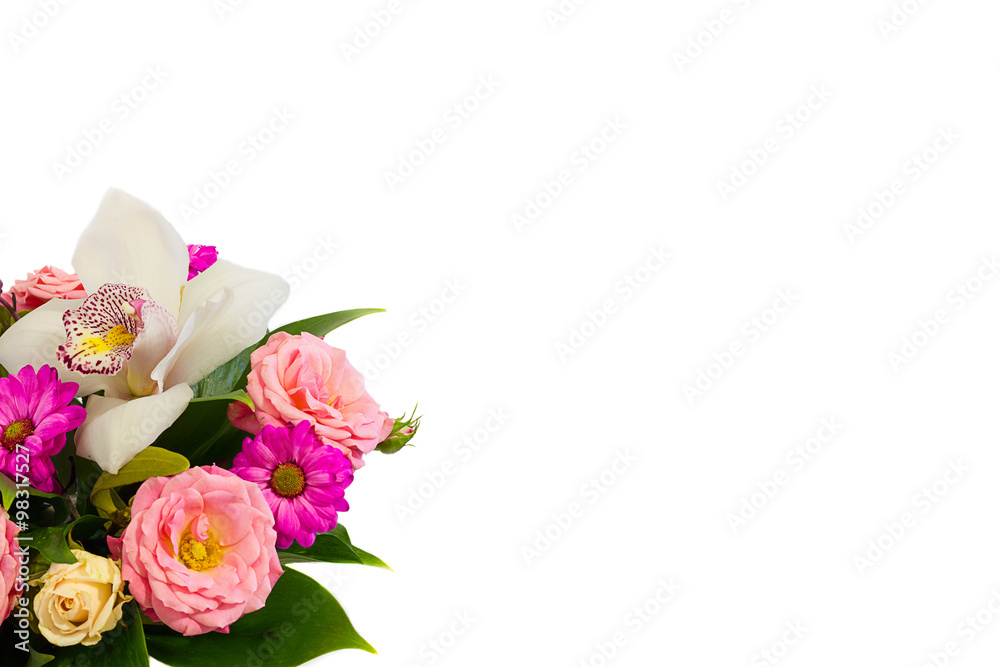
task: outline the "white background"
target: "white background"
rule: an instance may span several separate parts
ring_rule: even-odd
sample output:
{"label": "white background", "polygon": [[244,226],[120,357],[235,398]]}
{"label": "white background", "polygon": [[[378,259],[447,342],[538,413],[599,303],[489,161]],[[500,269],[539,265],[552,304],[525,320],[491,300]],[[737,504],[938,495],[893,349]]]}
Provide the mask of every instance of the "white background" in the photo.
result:
{"label": "white background", "polygon": [[[112,184],[146,200],[173,221],[188,242],[215,244],[227,260],[296,277],[292,298],[275,323],[348,307],[388,308],[329,336],[361,369],[379,362],[368,388],[393,415],[419,404],[425,420],[415,447],[391,458],[374,454],[349,491],[352,510],[342,517],[356,543],[389,561],[396,571],[327,567],[308,570],[329,584],[380,656],[345,651],[315,661],[324,665],[768,665],[767,649],[784,665],[924,665],[935,652],[939,664],[986,665],[1000,653],[1000,623],[986,605],[999,588],[997,390],[999,287],[984,262],[1000,250],[995,191],[998,130],[996,2],[908,2],[893,26],[891,0],[678,2],[591,0],[561,21],[547,15],[559,2],[404,0],[386,22],[387,2],[247,2],[228,12],[212,2],[69,2],[33,34],[39,4],[12,0],[3,9],[0,84],[4,92],[0,265],[5,283],[49,262],[67,269],[76,237]],[[445,141],[393,190],[385,179],[438,129]],[[251,161],[245,142],[267,127],[276,108],[295,116]],[[843,426],[805,462],[795,452],[830,418]],[[374,13],[386,23],[359,53],[344,53]],[[572,182],[553,200],[539,194],[565,169]],[[864,229],[856,226],[859,206],[879,213],[879,197],[890,204]],[[211,177],[234,159],[241,172],[215,189]],[[527,225],[512,220],[531,199],[544,207]],[[653,597],[671,578],[682,590],[664,605]],[[768,312],[781,289],[793,296],[785,313]],[[623,128],[610,144],[598,139],[609,119]],[[471,628],[451,636],[455,614],[472,616]],[[107,117],[111,129],[94,148],[87,140]],[[651,249],[671,254],[666,264],[645,268]],[[497,409],[507,416],[493,434],[481,431]],[[635,462],[597,482],[619,455]],[[735,170],[753,174],[723,198]],[[88,153],[68,172],[60,167],[74,150]],[[683,390],[708,372],[699,397]],[[462,440],[476,436],[483,446],[470,456]],[[944,482],[951,461],[967,471]],[[476,107],[456,122],[455,103]]]}

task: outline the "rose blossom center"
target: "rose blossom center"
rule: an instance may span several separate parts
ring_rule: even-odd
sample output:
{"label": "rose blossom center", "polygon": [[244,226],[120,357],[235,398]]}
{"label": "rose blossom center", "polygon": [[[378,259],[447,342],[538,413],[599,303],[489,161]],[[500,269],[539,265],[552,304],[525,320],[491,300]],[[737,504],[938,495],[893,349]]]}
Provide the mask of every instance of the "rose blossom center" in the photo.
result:
{"label": "rose blossom center", "polygon": [[270,484],[275,493],[284,498],[292,498],[301,494],[305,487],[305,475],[301,467],[293,463],[285,463],[278,466],[274,471],[270,480]]}
{"label": "rose blossom center", "polygon": [[198,541],[192,533],[188,532],[181,540],[177,559],[189,569],[201,572],[215,567],[221,563],[223,552],[213,534],[209,531],[206,540],[202,542]]}
{"label": "rose blossom center", "polygon": [[28,437],[32,435],[34,431],[34,426],[30,419],[21,419],[13,422],[5,427],[0,438],[0,444],[8,450],[13,451],[20,445],[24,443]]}

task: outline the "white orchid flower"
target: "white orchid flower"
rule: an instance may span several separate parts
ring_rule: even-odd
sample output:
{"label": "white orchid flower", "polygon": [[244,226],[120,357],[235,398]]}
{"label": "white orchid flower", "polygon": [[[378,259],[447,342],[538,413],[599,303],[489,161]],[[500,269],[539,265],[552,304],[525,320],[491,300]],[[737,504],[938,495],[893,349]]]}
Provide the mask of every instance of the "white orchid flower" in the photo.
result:
{"label": "white orchid flower", "polygon": [[113,474],[151,443],[183,413],[193,396],[191,386],[265,335],[269,317],[287,299],[289,286],[281,277],[220,261],[188,282],[189,257],[186,245],[170,224],[148,205],[115,188],[107,193],[97,214],[80,238],[72,262],[89,296],[85,299],[50,301],[20,319],[0,339],[0,363],[11,373],[29,364],[37,367],[46,364],[58,369],[62,380],[80,383],[80,397],[102,391],[104,396],[92,396],[87,403],[87,418],[76,434],[77,453],[98,463],[102,469]]}

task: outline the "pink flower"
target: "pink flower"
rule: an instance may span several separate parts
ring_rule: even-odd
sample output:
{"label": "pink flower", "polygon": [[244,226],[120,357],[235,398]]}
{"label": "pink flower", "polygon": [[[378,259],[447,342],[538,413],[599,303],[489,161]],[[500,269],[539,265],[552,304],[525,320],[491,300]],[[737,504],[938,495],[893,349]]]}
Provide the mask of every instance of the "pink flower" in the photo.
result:
{"label": "pink flower", "polygon": [[16,307],[18,312],[33,310],[53,299],[79,299],[86,298],[87,294],[78,276],[74,273],[68,273],[55,267],[46,266],[36,272],[29,273],[26,279],[15,281],[14,287],[1,297],[11,305],[11,293],[16,299]]}
{"label": "pink flower", "polygon": [[20,565],[20,548],[16,538],[18,531],[16,524],[9,520],[5,511],[0,506],[0,623],[9,617],[22,594],[17,589],[17,575]]}
{"label": "pink flower", "polygon": [[213,631],[228,632],[229,625],[245,614],[261,609],[282,572],[275,546],[277,537],[272,514],[264,497],[257,485],[243,480],[227,470],[206,466],[193,468],[170,478],[163,477],[149,478],[140,488],[132,504],[131,521],[122,536],[120,547],[123,577],[129,584],[130,592],[149,617],[189,636]]}
{"label": "pink flower", "polygon": [[266,426],[254,439],[246,438],[241,452],[236,455],[232,472],[260,487],[276,520],[279,548],[288,548],[295,539],[305,548],[314,545],[316,534],[329,531],[337,526],[338,511],[348,511],[349,505],[345,498],[345,490],[354,479],[349,460],[340,450],[325,445],[317,439],[309,422],[301,421],[285,428]]}
{"label": "pink flower", "polygon": [[189,257],[189,267],[188,280],[192,279],[217,262],[218,258],[218,252],[216,246],[208,246],[193,244],[187,246]]}
{"label": "pink flower", "polygon": [[363,376],[348,362],[344,351],[327,345],[323,340],[309,333],[293,336],[283,332],[272,335],[266,344],[252,353],[247,391],[255,407],[255,417],[260,427],[267,425],[280,426],[306,421],[314,425],[316,434],[323,443],[339,448],[350,460],[354,470],[364,466],[363,455],[371,451],[390,434],[394,423],[365,390]]}
{"label": "pink flower", "polygon": [[43,366],[36,372],[32,366],[26,366],[13,375],[0,379],[0,473],[6,474],[11,480],[18,481],[18,471],[36,489],[46,492],[59,492],[54,466],[50,458],[60,452],[66,444],[68,433],[82,424],[86,416],[86,408],[72,403],[79,388],[77,383],[60,381],[57,371],[49,366]]}

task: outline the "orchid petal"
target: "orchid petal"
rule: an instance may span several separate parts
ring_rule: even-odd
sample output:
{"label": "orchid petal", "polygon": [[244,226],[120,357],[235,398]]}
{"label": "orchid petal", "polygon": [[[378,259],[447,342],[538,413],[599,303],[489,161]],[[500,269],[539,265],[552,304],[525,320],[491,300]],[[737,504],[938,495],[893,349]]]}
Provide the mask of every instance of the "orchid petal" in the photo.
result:
{"label": "orchid petal", "polygon": [[170,224],[157,212],[145,203],[118,189],[112,189],[107,192],[95,217],[81,235],[73,259],[73,265],[88,293],[93,294],[102,286],[109,283],[127,284],[148,289],[152,297],[172,313],[178,312],[182,288],[187,281],[189,257],[186,245]]}
{"label": "orchid petal", "polygon": [[163,391],[163,384],[152,377],[153,371],[175,345],[178,338],[178,326],[173,314],[160,304],[154,301],[136,301],[131,304],[135,309],[137,318],[142,322],[142,328],[136,340],[128,366],[129,381],[134,392],[140,395],[148,394],[155,389]]}
{"label": "orchid petal", "polygon": [[165,379],[165,387],[177,383],[194,384],[217,367],[233,358],[249,346],[257,342],[265,335],[270,317],[287,299],[290,286],[280,277],[269,273],[243,268],[224,261],[220,261],[187,283],[178,320],[182,329],[173,360]]}
{"label": "orchid petal", "polygon": [[127,397],[132,396],[123,373],[116,375],[84,375],[71,371],[58,361],[57,348],[66,342],[66,332],[63,323],[63,315],[68,309],[80,308],[83,299],[72,300],[54,299],[22,317],[0,337],[0,364],[11,374],[30,364],[37,370],[46,364],[58,370],[60,381],[79,384],[78,396],[84,396],[103,390],[108,397]]}
{"label": "orchid petal", "polygon": [[[234,298],[231,290],[224,289],[205,302],[187,319],[178,337],[174,346],[153,371],[151,377],[162,385],[169,386],[180,383],[194,385],[223,362],[216,362],[209,349],[218,342],[207,335],[208,327],[221,313],[232,306]],[[183,379],[188,377],[195,378],[191,380]]]}
{"label": "orchid petal", "polygon": [[76,445],[78,454],[97,463],[104,471],[114,474],[137,454],[155,441],[185,410],[193,396],[191,388],[186,385],[177,385],[162,393],[130,400],[94,396],[87,401],[87,421],[76,431]]}

